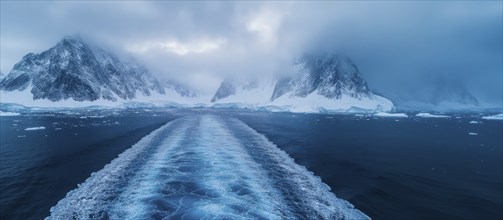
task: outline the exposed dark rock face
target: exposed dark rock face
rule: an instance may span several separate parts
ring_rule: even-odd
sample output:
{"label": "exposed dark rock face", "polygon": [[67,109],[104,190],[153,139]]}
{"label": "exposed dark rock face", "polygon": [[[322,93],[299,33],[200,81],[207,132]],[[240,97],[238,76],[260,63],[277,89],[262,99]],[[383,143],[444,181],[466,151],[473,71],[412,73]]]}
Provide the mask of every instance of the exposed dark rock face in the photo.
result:
{"label": "exposed dark rock face", "polygon": [[167,80],[165,86],[165,87],[174,91],[181,95],[183,97],[196,97],[197,95],[194,91],[188,88],[188,87],[181,83],[177,81],[173,80]]}
{"label": "exposed dark rock face", "polygon": [[91,101],[99,99],[103,99],[115,101],[117,98],[127,100],[135,98],[136,94],[150,95],[153,91],[164,94],[165,90],[161,83],[143,66],[133,61],[129,62],[123,62],[115,55],[103,49],[91,47],[78,36],[70,36],[63,39],[55,46],[39,54],[30,53],[23,57],[14,67],[6,77],[0,81],[0,90],[12,91],[30,89],[34,99],[48,99],[54,101],[69,99],[80,101]]}
{"label": "exposed dark rock face", "polygon": [[456,103],[464,105],[469,105],[478,106],[479,102],[468,90],[464,85],[457,81],[442,79],[444,78],[439,78],[436,82],[432,83],[432,89],[426,101],[431,103],[437,105],[444,102],[451,103]]}
{"label": "exposed dark rock face", "polygon": [[296,62],[297,74],[290,78],[285,78],[278,80],[274,92],[271,97],[271,101],[291,91],[294,96],[305,97],[314,92],[325,97],[333,99],[339,99],[344,94],[356,98],[371,97],[372,93],[369,89],[365,80],[360,76],[359,71],[355,64],[348,58],[341,57],[333,54],[328,54],[318,55],[306,54]]}
{"label": "exposed dark rock face", "polygon": [[224,80],[220,85],[220,86],[211,100],[211,102],[214,102],[220,99],[222,99],[235,94],[236,90],[236,86],[232,82],[228,80]]}

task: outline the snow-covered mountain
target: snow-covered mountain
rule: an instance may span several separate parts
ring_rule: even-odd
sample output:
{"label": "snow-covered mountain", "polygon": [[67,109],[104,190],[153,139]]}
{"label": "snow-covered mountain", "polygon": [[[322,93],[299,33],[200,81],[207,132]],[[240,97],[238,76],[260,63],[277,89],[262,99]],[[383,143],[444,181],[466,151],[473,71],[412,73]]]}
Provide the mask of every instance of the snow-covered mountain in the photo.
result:
{"label": "snow-covered mountain", "polygon": [[174,80],[167,80],[164,85],[165,87],[166,88],[174,91],[183,97],[192,97],[192,98],[197,96],[196,92],[188,87],[182,83],[178,81]]}
{"label": "snow-covered mountain", "polygon": [[360,75],[357,66],[348,59],[333,54],[313,55],[306,55],[296,61],[288,78],[277,79],[272,77],[268,79],[228,79],[223,81],[213,97],[208,97],[203,94],[197,94],[182,83],[170,79],[161,81],[154,77],[146,67],[132,60],[124,60],[107,50],[88,44],[78,36],[70,36],[64,38],[53,47],[39,54],[30,53],[23,57],[0,82],[1,101],[5,103],[15,103],[32,106],[42,106],[66,107],[67,102],[81,106],[85,103],[89,105],[119,105],[123,103],[129,106],[144,105],[140,103],[158,103],[179,106],[198,106],[263,108],[279,111],[313,112],[334,111],[391,111],[394,105],[388,100],[372,93],[369,89],[366,82]]}
{"label": "snow-covered mountain", "polygon": [[[132,60],[125,61],[121,60],[114,54],[101,48],[91,46],[78,36],[70,36],[64,38],[53,47],[39,54],[30,53],[23,57],[21,61],[17,63],[6,77],[0,81],[0,90],[5,92],[14,91],[30,92],[33,96],[33,100],[44,99],[55,101],[71,99],[78,101],[85,101],[106,100],[110,101],[125,100],[132,100],[139,96],[145,97],[154,94],[165,94],[166,90],[174,89],[182,96],[191,94],[187,89],[183,90],[183,86],[179,84],[162,83],[152,75],[146,67]],[[3,99],[10,95],[4,94]]]}
{"label": "snow-covered mountain", "polygon": [[434,83],[432,85],[432,89],[431,93],[427,94],[427,101],[435,105],[438,105],[444,103],[455,103],[463,105],[467,105],[478,106],[479,102],[469,91],[464,85],[457,81],[448,80],[444,79],[439,79]]}
{"label": "snow-covered mountain", "polygon": [[409,89],[400,89],[401,93],[390,91],[388,91],[388,97],[392,98],[397,104],[398,108],[406,110],[424,110],[447,111],[455,111],[474,110],[484,108],[466,86],[458,80],[440,75],[430,75],[425,79],[417,79],[413,82],[404,83],[403,87],[407,87]]}
{"label": "snow-covered mountain", "polygon": [[268,103],[271,95],[274,89],[274,81],[272,80],[244,80],[232,80],[228,79],[222,82],[220,86],[211,100],[212,103],[244,103],[252,105],[260,105]]}
{"label": "snow-covered mountain", "polygon": [[275,80],[251,81],[236,81],[224,80],[211,101],[223,105],[223,104],[246,105],[244,106],[257,105],[282,110],[305,112],[341,111],[345,112],[350,111],[390,111],[394,108],[392,102],[371,92],[366,82],[361,76],[357,67],[350,59],[333,54],[306,54],[294,63],[293,73],[289,74],[289,77]]}
{"label": "snow-covered mountain", "polygon": [[296,61],[295,66],[296,72],[292,77],[283,79],[278,82],[271,98],[273,100],[287,93],[291,93],[291,96],[306,97],[314,92],[319,95],[331,99],[340,99],[346,96],[357,98],[371,98],[372,94],[368,87],[366,82],[360,75],[357,67],[349,58],[341,57],[334,54],[326,54],[318,55],[308,54]]}

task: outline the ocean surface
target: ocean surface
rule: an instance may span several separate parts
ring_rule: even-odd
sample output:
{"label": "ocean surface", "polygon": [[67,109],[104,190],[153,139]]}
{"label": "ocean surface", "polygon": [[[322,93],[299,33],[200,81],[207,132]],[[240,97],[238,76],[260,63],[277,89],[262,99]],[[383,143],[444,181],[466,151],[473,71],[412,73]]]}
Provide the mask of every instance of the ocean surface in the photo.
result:
{"label": "ocean surface", "polygon": [[[70,216],[89,214],[114,218],[129,216],[157,218],[168,217],[201,217],[205,214],[232,216],[235,210],[254,209],[258,212],[243,212],[249,217],[294,216],[299,217],[334,217],[330,204],[339,205],[344,198],[372,219],[503,219],[503,121],[480,120],[480,115],[460,114],[447,118],[380,118],[364,115],[338,115],[275,113],[205,109],[185,110],[141,109],[109,111],[96,109],[83,111],[34,112],[12,117],[0,117],[0,219],[42,219],[52,214],[55,219],[72,210]],[[91,198],[83,203],[107,207],[107,212],[92,210],[83,205],[76,208],[84,195]],[[363,216],[342,204],[334,208],[350,216]],[[324,208],[309,208],[311,200],[329,205]],[[228,210],[213,206],[229,207],[231,202],[242,206]],[[161,185],[150,185],[145,183],[160,181]],[[42,126],[46,129],[24,130]],[[274,179],[268,173],[278,174]],[[225,189],[215,188],[227,184]],[[178,201],[176,208],[171,201]],[[290,204],[304,204],[297,207]],[[281,149],[290,156],[283,155]],[[111,177],[107,173],[118,174]],[[338,199],[327,191],[332,191]],[[325,188],[323,182],[331,188]]]}

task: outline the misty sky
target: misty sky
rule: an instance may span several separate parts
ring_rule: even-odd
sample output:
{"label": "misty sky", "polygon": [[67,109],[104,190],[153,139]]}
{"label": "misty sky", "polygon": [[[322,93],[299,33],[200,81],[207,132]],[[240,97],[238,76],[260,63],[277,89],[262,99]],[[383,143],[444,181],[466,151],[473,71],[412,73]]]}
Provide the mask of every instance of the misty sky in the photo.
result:
{"label": "misty sky", "polygon": [[408,92],[411,88],[438,76],[450,78],[463,83],[483,103],[501,105],[503,93],[502,44],[503,10],[502,1],[486,2],[447,1],[437,2],[363,2],[199,2],[94,2],[29,2],[1,1],[1,71],[5,74],[28,52],[40,53],[56,44],[63,36],[77,33],[122,55],[131,54],[161,77],[177,79],[207,92],[215,91],[220,81],[228,76],[257,76],[263,78],[276,74],[287,73],[294,58],[307,51],[331,51],[350,57],[357,65],[372,89],[381,93],[394,95]]}

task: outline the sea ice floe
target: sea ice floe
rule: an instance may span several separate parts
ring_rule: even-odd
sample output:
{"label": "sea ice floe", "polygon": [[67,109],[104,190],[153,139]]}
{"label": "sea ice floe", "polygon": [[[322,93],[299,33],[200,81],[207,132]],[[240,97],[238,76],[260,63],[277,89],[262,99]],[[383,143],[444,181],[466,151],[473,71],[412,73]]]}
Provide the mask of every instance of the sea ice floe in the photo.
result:
{"label": "sea ice floe", "polygon": [[503,114],[496,114],[498,115],[486,116],[482,117],[482,119],[489,120],[503,120]]}
{"label": "sea ice floe", "polygon": [[415,117],[431,118],[449,118],[451,117],[446,115],[442,115],[427,113],[419,113],[415,115],[417,116]]}
{"label": "sea ice floe", "polygon": [[0,111],[0,116],[2,117],[6,116],[4,117],[11,116],[19,116],[20,114],[21,113],[12,112],[8,112]]}
{"label": "sea ice floe", "polygon": [[374,114],[374,116],[383,117],[394,117],[407,118],[408,116],[404,113],[390,113],[384,112],[381,112]]}
{"label": "sea ice floe", "polygon": [[23,129],[26,131],[42,130],[47,129],[43,126],[40,126],[38,127],[30,127]]}

